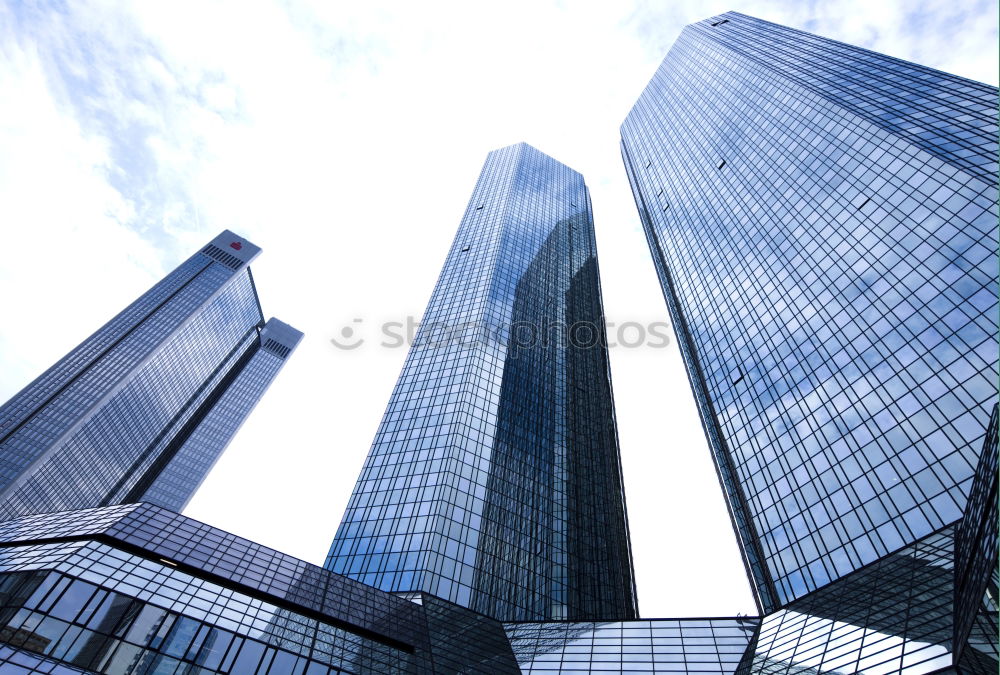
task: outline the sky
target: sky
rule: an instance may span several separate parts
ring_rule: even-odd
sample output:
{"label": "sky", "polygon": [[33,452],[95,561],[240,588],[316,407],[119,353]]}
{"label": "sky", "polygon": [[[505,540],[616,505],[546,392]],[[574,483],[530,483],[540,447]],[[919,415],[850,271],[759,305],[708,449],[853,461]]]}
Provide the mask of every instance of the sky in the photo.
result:
{"label": "sky", "polygon": [[[488,150],[524,140],[582,173],[591,187],[606,314],[613,324],[667,322],[667,314],[619,155],[619,125],[684,25],[731,9],[996,85],[998,78],[996,1],[914,0],[575,2],[215,2],[0,2],[0,398],[9,398],[225,227],[264,248],[253,269],[264,312],[306,332],[300,346],[185,511],[186,515],[321,565],[405,357],[405,349],[379,347],[380,324],[420,317]],[[719,616],[756,613],[716,476],[672,333],[667,347],[612,348],[610,352],[640,610],[644,617]],[[345,351],[330,343],[348,326],[363,344]]]}

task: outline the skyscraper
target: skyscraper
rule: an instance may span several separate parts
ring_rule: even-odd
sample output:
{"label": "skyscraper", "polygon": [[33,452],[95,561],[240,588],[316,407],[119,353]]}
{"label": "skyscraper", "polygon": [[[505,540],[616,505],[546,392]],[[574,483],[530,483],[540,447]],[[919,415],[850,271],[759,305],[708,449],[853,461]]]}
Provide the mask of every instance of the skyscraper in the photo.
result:
{"label": "skyscraper", "polygon": [[[171,442],[155,461],[149,459],[129,472],[141,471],[142,477],[120,501],[152,503],[176,512],[181,512],[297,346],[303,335],[300,331],[272,317],[261,327],[257,339],[231,368],[182,429],[177,432]],[[110,505],[114,500],[105,500]]]}
{"label": "skyscraper", "polygon": [[[896,636],[884,648],[882,668],[949,656],[954,524],[962,517],[997,391],[997,117],[996,88],[732,12],[686,27],[622,125],[622,154],[706,433],[760,607],[769,614],[761,628],[759,663],[825,667],[824,653],[789,640],[806,629],[848,655],[839,667],[878,662],[877,647],[852,652],[830,636],[839,622]],[[920,626],[889,619],[900,613],[921,617]],[[900,592],[879,598],[873,579]]]}
{"label": "skyscraper", "polygon": [[331,549],[325,567],[387,591],[423,591],[501,620],[624,619],[635,617],[636,607],[589,193],[581,175],[523,142],[489,153]]}
{"label": "skyscraper", "polygon": [[22,515],[144,500],[181,511],[300,339],[300,332],[272,318],[265,324],[248,264],[259,254],[260,248],[228,231],[224,231],[0,408],[0,520]]}

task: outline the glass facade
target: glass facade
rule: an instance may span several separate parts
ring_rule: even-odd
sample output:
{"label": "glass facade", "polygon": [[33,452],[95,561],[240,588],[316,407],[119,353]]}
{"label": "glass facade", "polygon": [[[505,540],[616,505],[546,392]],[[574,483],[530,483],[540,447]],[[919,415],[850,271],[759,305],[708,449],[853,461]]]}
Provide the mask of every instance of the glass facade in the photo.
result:
{"label": "glass facade", "polygon": [[[809,673],[909,673],[957,672],[990,675],[998,670],[994,596],[973,600],[970,610],[978,619],[970,628],[962,622],[961,578],[956,579],[956,538],[962,539],[961,525],[949,525],[763,617],[686,618],[615,621],[502,622],[422,592],[391,594],[149,504],[129,504],[73,512],[35,515],[0,524],[0,672],[207,675],[211,673],[289,675],[383,672],[418,673],[538,673],[661,672],[790,675]],[[969,634],[960,658],[952,638],[961,630]]]}
{"label": "glass facade", "polygon": [[589,193],[581,175],[524,143],[492,151],[488,156],[328,556],[326,568],[388,591],[422,591],[502,620],[634,619],[636,607]]}
{"label": "glass facade", "polygon": [[324,675],[375,672],[422,673],[450,672],[519,673],[501,623],[436,598],[418,595],[406,600],[151,505],[135,504],[67,513],[30,516],[0,525],[0,643],[0,672],[96,672],[114,675],[229,673],[233,675]]}
{"label": "glass facade", "polygon": [[575,622],[511,623],[504,625],[522,673],[537,675],[552,673],[603,673],[616,672],[705,673],[736,674],[744,663],[745,655],[760,624],[760,618],[690,618],[625,621],[621,622]]}
{"label": "glass facade", "polygon": [[998,406],[994,405],[982,453],[965,513],[956,530],[955,555],[955,591],[954,595],[955,621],[953,642],[958,662],[969,672],[995,672],[1000,662],[998,651],[1000,625],[998,621],[1000,574],[998,570],[998,428],[1000,424]]}
{"label": "glass facade", "polygon": [[185,505],[302,334],[273,319],[265,325],[248,265],[261,249],[226,230],[0,408],[0,520],[33,513],[91,507],[146,499],[180,511]]}
{"label": "glass facade", "polygon": [[163,452],[158,466],[143,471],[144,480],[139,481],[122,501],[152,503],[176,512],[182,511],[298,344],[303,333],[272,317],[265,324],[248,349],[241,351],[241,359],[227,370],[227,375],[187,424],[187,428],[176,434],[172,441],[175,447]]}
{"label": "glass facade", "polygon": [[752,671],[769,674],[811,672],[834,673],[929,673],[952,665],[951,647],[953,575],[952,561],[953,545],[952,527],[948,527],[811,594],[764,618],[754,650]]}
{"label": "glass facade", "polygon": [[763,612],[774,611],[953,524],[962,516],[997,391],[997,88],[738,14],[729,13],[686,27],[621,127],[623,158],[747,566]]}

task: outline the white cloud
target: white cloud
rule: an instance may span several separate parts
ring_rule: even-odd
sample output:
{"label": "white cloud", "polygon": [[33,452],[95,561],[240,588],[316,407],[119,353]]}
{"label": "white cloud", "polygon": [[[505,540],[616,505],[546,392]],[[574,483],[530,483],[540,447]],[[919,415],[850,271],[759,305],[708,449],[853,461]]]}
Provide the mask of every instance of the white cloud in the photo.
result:
{"label": "white cloud", "polygon": [[137,295],[133,289],[150,285],[164,272],[156,249],[129,227],[133,214],[131,202],[106,182],[109,160],[104,142],[87,136],[51,95],[48,81],[37,56],[30,48],[20,49],[9,43],[3,54],[4,67],[0,71],[0,88],[18,95],[0,97],[0,222],[3,228],[3,252],[0,267],[0,312],[6,319],[0,337],[3,379],[0,383],[0,398],[6,399],[131,301]]}

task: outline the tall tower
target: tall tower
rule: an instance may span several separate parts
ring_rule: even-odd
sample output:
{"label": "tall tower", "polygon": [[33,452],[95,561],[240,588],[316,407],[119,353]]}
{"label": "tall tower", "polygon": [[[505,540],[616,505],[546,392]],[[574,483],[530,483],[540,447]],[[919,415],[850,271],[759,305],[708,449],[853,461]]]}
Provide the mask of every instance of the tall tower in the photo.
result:
{"label": "tall tower", "polygon": [[226,230],[8,401],[0,409],[0,521],[27,514],[145,501],[181,511],[300,339],[300,332],[272,318],[265,324],[248,264],[261,252],[257,246]]}
{"label": "tall tower", "polygon": [[[142,478],[118,501],[152,503],[176,512],[182,511],[299,343],[303,335],[300,331],[272,317],[263,326],[249,347],[243,350],[240,357],[188,421],[174,436],[170,445],[154,460],[147,458],[132,470],[141,472]],[[105,502],[111,505],[116,500],[110,499]]]}
{"label": "tall tower", "polygon": [[632,618],[636,606],[589,192],[581,175],[523,142],[489,153],[331,549],[325,567],[387,591],[423,591],[502,620]]}
{"label": "tall tower", "polygon": [[709,442],[761,608],[769,613],[863,567],[921,550],[918,542],[961,518],[997,390],[997,173],[996,88],[735,13],[688,25],[625,120],[621,130],[623,158]]}

